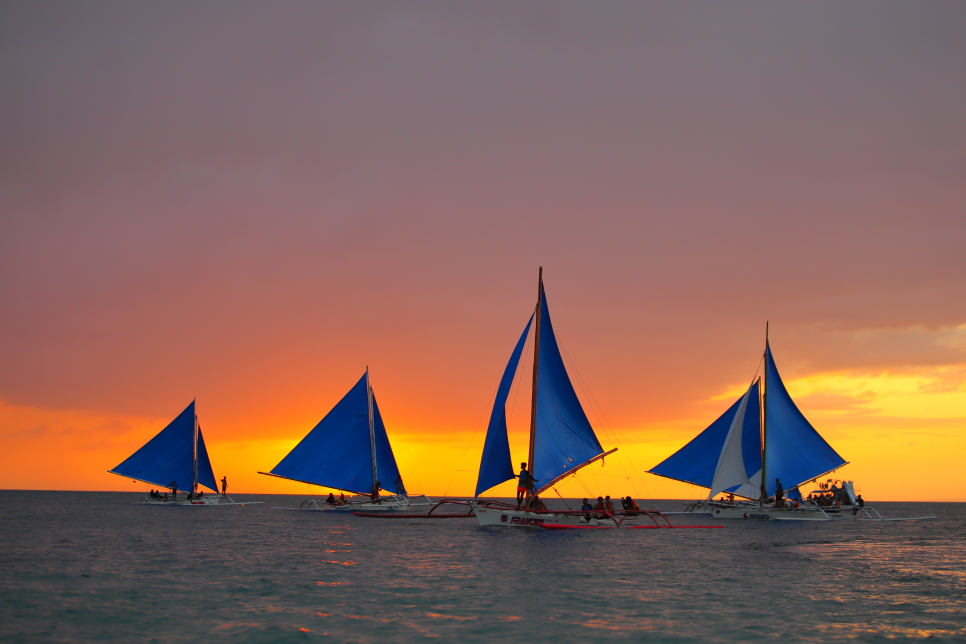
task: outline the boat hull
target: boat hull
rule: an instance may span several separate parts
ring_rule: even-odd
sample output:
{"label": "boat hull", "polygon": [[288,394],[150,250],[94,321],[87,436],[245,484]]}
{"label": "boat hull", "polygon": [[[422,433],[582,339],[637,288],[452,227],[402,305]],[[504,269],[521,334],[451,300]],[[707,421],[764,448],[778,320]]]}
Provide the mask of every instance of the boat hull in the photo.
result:
{"label": "boat hull", "polygon": [[742,504],[731,505],[714,503],[710,504],[700,503],[689,507],[684,514],[709,515],[716,519],[768,520],[789,521],[834,521],[860,519],[878,519],[878,513],[871,509],[846,506],[828,507],[804,506],[797,508],[785,508],[761,507],[751,504],[746,505]]}
{"label": "boat hull", "polygon": [[526,528],[526,527],[539,528],[550,526],[571,526],[594,527],[605,526],[616,527],[619,523],[612,518],[598,519],[591,515],[589,521],[584,514],[559,513],[549,512],[533,512],[508,508],[491,507],[470,501],[480,526],[492,526]]}
{"label": "boat hull", "polygon": [[223,507],[263,503],[261,501],[253,502],[234,502],[230,497],[218,495],[192,499],[182,498],[175,500],[168,500],[153,498],[149,496],[144,497],[137,503],[141,505],[176,507]]}

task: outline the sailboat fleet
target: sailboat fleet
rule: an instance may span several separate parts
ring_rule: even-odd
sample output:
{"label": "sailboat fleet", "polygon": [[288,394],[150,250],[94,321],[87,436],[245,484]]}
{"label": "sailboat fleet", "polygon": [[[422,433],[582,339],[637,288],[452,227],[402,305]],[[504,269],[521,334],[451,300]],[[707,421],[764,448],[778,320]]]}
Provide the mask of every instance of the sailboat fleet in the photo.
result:
{"label": "sailboat fleet", "polygon": [[[504,368],[487,427],[474,496],[471,500],[444,499],[435,505],[427,495],[409,495],[403,482],[370,381],[368,366],[362,377],[301,441],[265,475],[338,491],[323,502],[311,496],[297,507],[276,509],[321,512],[352,512],[364,516],[420,518],[476,517],[480,526],[537,527],[545,529],[715,527],[721,526],[674,525],[667,515],[788,521],[883,520],[880,514],[865,504],[850,481],[822,479],[848,463],[825,441],[796,406],[782,382],[766,335],[762,376],[755,378],[741,397],[694,439],[648,472],[709,489],[708,498],[688,505],[683,512],[663,513],[653,510],[547,510],[538,497],[581,469],[618,451],[604,449],[585,414],[569,377],[556,340],[540,268],[536,305]],[[193,402],[168,425],[110,473],[164,488],[140,499],[144,505],[206,507],[239,505],[218,488]],[[515,474],[510,452],[506,405],[530,336],[533,348],[528,457],[519,476]],[[517,504],[480,497],[489,489],[519,477]],[[453,504],[466,506],[466,512],[444,513],[436,510]],[[344,492],[357,496],[345,501]]]}

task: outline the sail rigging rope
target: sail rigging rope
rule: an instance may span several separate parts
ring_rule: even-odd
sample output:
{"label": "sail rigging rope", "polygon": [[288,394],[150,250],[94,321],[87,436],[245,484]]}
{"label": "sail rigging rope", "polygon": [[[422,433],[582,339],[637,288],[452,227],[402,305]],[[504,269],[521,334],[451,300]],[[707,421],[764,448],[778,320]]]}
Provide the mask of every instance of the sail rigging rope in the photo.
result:
{"label": "sail rigging rope", "polygon": [[[558,339],[558,343],[577,377],[578,382],[591,402],[591,408],[597,418],[599,426],[606,432],[610,440],[614,441],[618,446],[626,451],[624,444],[620,441],[617,435],[592,392],[580,373],[562,340]],[[642,500],[646,498],[653,500],[646,484],[630,457],[623,452],[618,460],[627,478],[637,497]],[[630,476],[623,459],[630,461],[631,467],[644,489],[646,497],[641,495],[639,490]]]}

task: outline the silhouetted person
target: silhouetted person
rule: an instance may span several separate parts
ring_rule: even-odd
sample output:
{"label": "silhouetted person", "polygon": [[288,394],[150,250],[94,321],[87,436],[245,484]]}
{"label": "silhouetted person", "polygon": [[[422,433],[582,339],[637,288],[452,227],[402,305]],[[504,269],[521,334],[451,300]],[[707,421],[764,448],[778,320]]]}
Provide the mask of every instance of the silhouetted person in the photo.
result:
{"label": "silhouetted person", "polygon": [[784,503],[784,491],[780,481],[777,477],[776,479],[775,496],[775,505],[774,507],[778,508],[783,507]]}
{"label": "silhouetted person", "polygon": [[523,462],[521,465],[521,470],[518,476],[517,497],[517,507],[519,508],[523,503],[524,498],[527,496],[529,491],[532,486],[532,478],[527,468],[527,463]]}
{"label": "silhouetted person", "polygon": [[327,504],[332,505],[336,505],[336,500],[334,496],[334,493],[330,492],[326,501]]}
{"label": "silhouetted person", "polygon": [[227,491],[227,478],[225,475],[221,480],[221,492],[222,496],[225,496]]}
{"label": "silhouetted person", "polygon": [[379,493],[380,486],[380,482],[376,481],[372,489],[370,496],[372,502],[379,502],[380,498],[380,491]]}

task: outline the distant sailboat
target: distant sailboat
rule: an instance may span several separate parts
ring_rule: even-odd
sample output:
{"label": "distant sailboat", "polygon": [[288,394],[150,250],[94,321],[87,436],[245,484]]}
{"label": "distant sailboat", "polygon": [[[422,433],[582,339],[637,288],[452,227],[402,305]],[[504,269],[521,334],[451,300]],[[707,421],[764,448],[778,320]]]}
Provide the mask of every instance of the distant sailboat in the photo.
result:
{"label": "distant sailboat", "polygon": [[[501,380],[489,422],[477,481],[476,498],[470,502],[481,525],[516,527],[527,526],[552,527],[614,527],[630,516],[619,511],[600,517],[580,511],[558,512],[535,512],[497,501],[478,499],[479,495],[491,488],[514,478],[514,470],[509,447],[505,407],[531,325],[534,329],[533,387],[532,392],[528,468],[536,484],[527,499],[538,495],[579,470],[615,452],[616,448],[605,452],[583,410],[569,378],[557,344],[544,290],[541,267],[536,307],[512,353]],[[659,514],[642,511],[632,516],[659,516]]]}
{"label": "distant sailboat", "polygon": [[[422,495],[410,497],[405,489],[369,379],[368,367],[365,374],[311,431],[270,472],[262,474],[370,497],[369,501],[361,501],[337,505],[321,503],[314,499],[306,499],[299,508],[276,508],[320,511],[341,510],[392,510],[432,504],[428,498]],[[390,491],[393,496],[378,498],[378,490]]]}
{"label": "distant sailboat", "polygon": [[[814,502],[802,497],[800,488],[829,474],[847,463],[814,428],[797,407],[785,388],[772,355],[766,330],[763,377],[754,381],[743,395],[721,416],[685,446],[649,471],[656,475],[709,488],[707,500],[689,506],[688,513],[712,514],[716,518],[739,518],[824,521],[842,518],[882,519],[877,512],[867,507],[857,498],[852,481],[824,481],[815,492],[824,502]],[[782,483],[785,501],[777,508],[771,500],[777,491],[776,478]],[[715,496],[722,493],[745,499],[736,501],[713,501]],[[834,497],[825,505],[825,497]]]}
{"label": "distant sailboat", "polygon": [[[233,502],[228,496],[217,494],[217,485],[197,416],[194,400],[189,406],[158,434],[128,458],[108,472],[171,490],[170,499],[167,493],[145,496],[140,503],[155,505],[225,506],[247,504]],[[204,486],[216,494],[207,496],[198,490],[199,486]],[[181,498],[177,497],[178,490],[186,494]]]}

